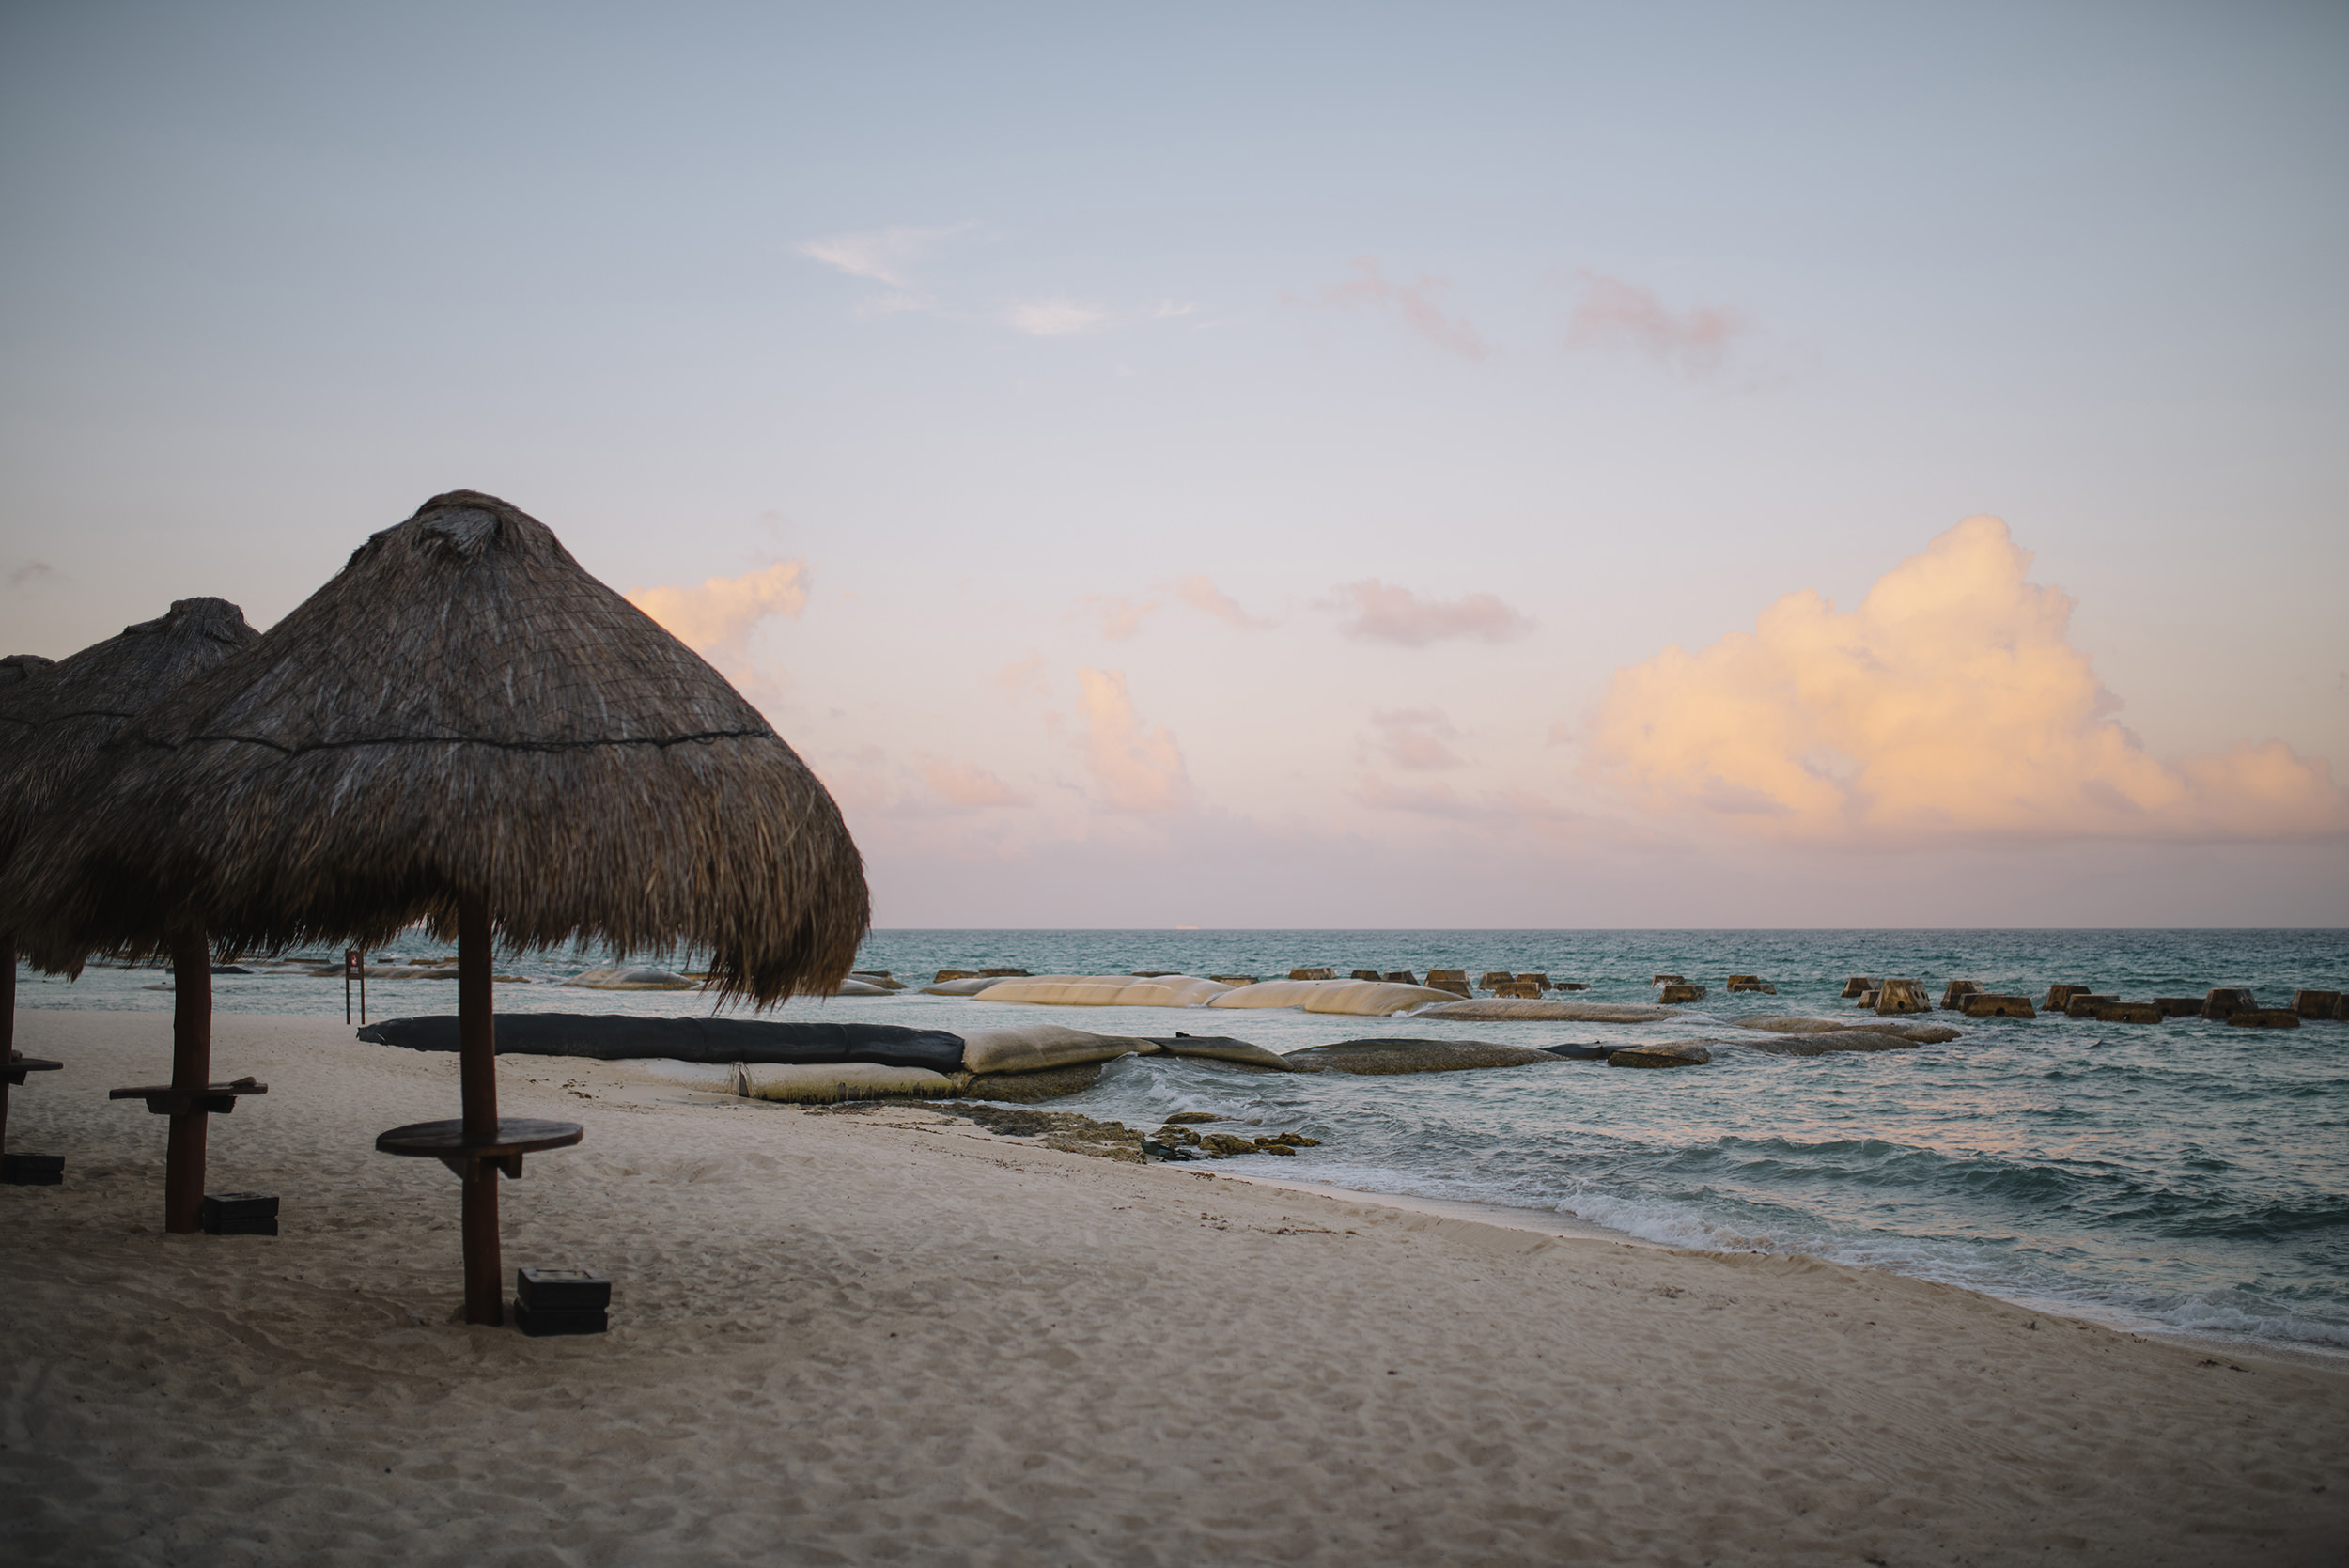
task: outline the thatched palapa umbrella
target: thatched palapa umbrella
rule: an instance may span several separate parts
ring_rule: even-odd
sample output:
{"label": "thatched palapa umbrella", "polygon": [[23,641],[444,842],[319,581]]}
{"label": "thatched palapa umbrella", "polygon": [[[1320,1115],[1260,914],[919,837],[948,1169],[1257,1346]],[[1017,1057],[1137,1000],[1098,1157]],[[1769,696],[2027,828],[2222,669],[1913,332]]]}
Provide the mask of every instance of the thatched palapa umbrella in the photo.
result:
{"label": "thatched palapa umbrella", "polygon": [[[34,656],[15,656],[0,664],[23,671],[12,679],[0,674],[0,865],[5,865],[76,800],[98,753],[141,712],[258,638],[236,605],[213,597],[175,600],[164,616],[133,625],[42,670],[24,670]],[[174,1086],[202,1083],[209,1072],[210,962],[199,914],[176,909],[173,917],[124,934],[110,945],[144,951],[168,946],[175,969]],[[202,1194],[205,1121],[202,1110],[174,1104],[166,1161],[166,1223],[169,1230],[194,1231]],[[37,960],[54,972],[78,972],[86,953],[28,932]],[[5,1019],[11,1049],[18,936],[11,930],[0,935],[0,958],[6,959]],[[5,1137],[6,1087],[0,1084],[0,1137]]]}
{"label": "thatched palapa umbrella", "polygon": [[616,951],[707,951],[715,991],[767,1005],[796,992],[828,994],[850,967],[870,910],[860,856],[821,784],[759,714],[704,660],[580,567],[545,526],[493,496],[458,490],[362,545],[340,573],[242,655],[195,682],[115,748],[115,768],[76,818],[74,853],[40,863],[34,891],[55,925],[87,941],[152,920],[165,898],[203,907],[225,940],[273,950],[321,941],[377,944],[418,920],[459,942],[462,1121],[386,1134],[379,1148],[438,1155],[464,1176],[467,1321],[496,1324],[503,1318],[493,1172],[519,1174],[520,1154],[550,1138],[497,1117],[490,974],[492,933],[521,949],[599,939]]}

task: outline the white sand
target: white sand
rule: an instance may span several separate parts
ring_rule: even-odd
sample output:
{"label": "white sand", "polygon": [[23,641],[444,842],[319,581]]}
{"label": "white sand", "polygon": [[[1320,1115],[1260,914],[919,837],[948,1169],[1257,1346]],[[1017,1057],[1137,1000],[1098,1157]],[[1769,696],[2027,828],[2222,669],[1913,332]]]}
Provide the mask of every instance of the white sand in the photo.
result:
{"label": "white sand", "polygon": [[11,1564],[1139,1563],[2337,1562],[2349,1537],[2349,1380],[2329,1370],[2135,1338],[1937,1286],[1803,1259],[1684,1252],[1551,1235],[1228,1180],[1193,1166],[1141,1168],[1030,1147],[902,1107],[848,1115],[729,1102],[620,1066],[509,1058],[501,1070],[506,1111],[582,1120],[587,1140],[506,1186],[506,1265],[596,1265],[616,1281],[610,1335],[553,1341],[458,1326],[457,1183],[436,1164],[374,1155],[376,1131],[456,1112],[456,1059],[353,1043],[340,1024],[275,1017],[220,1019],[216,1066],[263,1077],[272,1092],[212,1124],[212,1190],[273,1189],[285,1199],[280,1239],[161,1235],[162,1122],[103,1090],[165,1075],[167,1018],[158,1014],[23,1012],[18,1048],[69,1063],[15,1094],[11,1146],[70,1156],[66,1188],[1,1188],[0,1537]]}

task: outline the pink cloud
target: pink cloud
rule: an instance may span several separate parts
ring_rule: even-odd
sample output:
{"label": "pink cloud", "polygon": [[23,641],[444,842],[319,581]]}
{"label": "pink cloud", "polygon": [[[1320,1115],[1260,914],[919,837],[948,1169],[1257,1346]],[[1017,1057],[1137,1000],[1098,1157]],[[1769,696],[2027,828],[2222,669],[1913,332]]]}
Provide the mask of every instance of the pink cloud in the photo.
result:
{"label": "pink cloud", "polygon": [[2274,742],[2163,763],[2111,716],[2120,706],[2068,638],[2071,598],[2025,580],[2030,559],[1996,517],[1969,517],[1879,579],[1855,611],[1841,614],[1816,592],[1791,593],[1762,613],[1752,632],[1735,632],[1693,654],[1671,646],[1645,662],[1617,671],[1589,726],[1585,768],[1642,808],[1705,818],[1736,832],[1798,841],[1928,842],[1942,839],[2152,838],[2229,840],[2338,835],[2349,823],[2327,765]]}
{"label": "pink cloud", "polygon": [[1128,640],[1138,633],[1146,616],[1163,606],[1157,600],[1136,601],[1127,596],[1087,595],[1083,601],[1100,616],[1100,633],[1108,640]]}
{"label": "pink cloud", "polygon": [[1517,638],[1532,629],[1533,622],[1489,593],[1472,594],[1453,601],[1422,600],[1408,588],[1389,586],[1375,579],[1338,586],[1333,598],[1322,605],[1349,616],[1338,629],[1347,637],[1418,648],[1441,640],[1463,639],[1499,644]]}
{"label": "pink cloud", "polygon": [[797,617],[806,605],[812,576],[804,561],[792,559],[732,578],[710,577],[699,587],[656,586],[634,589],[626,598],[678,639],[718,663],[740,664],[746,658],[747,640],[759,623],[771,615]]}
{"label": "pink cloud", "polygon": [[1110,804],[1120,811],[1141,813],[1186,810],[1192,802],[1191,785],[1175,738],[1165,726],[1146,726],[1133,707],[1123,672],[1079,668],[1080,715],[1085,725],[1086,761]]}
{"label": "pink cloud", "polygon": [[1667,308],[1652,289],[1582,268],[1576,273],[1582,293],[1566,327],[1565,341],[1570,349],[1632,347],[1688,375],[1703,375],[1719,369],[1733,340],[1750,330],[1740,312],[1729,307],[1695,307],[1678,314]]}
{"label": "pink cloud", "polygon": [[1031,803],[996,775],[973,762],[950,762],[941,758],[925,757],[921,764],[922,777],[932,792],[948,805],[966,808],[1017,807]]}
{"label": "pink cloud", "polygon": [[1242,629],[1262,629],[1274,624],[1252,615],[1220,590],[1208,576],[1193,575],[1179,580],[1174,587],[1177,596],[1185,604]]}
{"label": "pink cloud", "polygon": [[1456,737],[1457,733],[1441,711],[1434,709],[1374,710],[1370,721],[1378,732],[1374,744],[1391,765],[1408,771],[1434,771],[1460,768],[1464,763],[1444,742]]}
{"label": "pink cloud", "polygon": [[1029,657],[1005,665],[989,678],[1013,703],[1030,694],[1049,698],[1050,691],[1044,673],[1047,661],[1042,652],[1033,652]]}
{"label": "pink cloud", "polygon": [[1335,308],[1396,309],[1408,329],[1439,348],[1471,361],[1483,361],[1496,351],[1465,318],[1444,317],[1435,301],[1449,286],[1448,280],[1422,272],[1410,284],[1396,284],[1385,278],[1376,258],[1362,256],[1351,263],[1356,276],[1343,283],[1321,287],[1317,296],[1322,304]]}

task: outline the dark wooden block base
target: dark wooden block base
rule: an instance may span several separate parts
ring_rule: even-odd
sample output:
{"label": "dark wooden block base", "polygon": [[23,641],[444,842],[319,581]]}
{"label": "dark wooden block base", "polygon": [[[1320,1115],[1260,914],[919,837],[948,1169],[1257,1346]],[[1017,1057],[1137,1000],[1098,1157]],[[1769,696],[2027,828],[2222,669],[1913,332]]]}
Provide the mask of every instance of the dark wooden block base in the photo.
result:
{"label": "dark wooden block base", "polygon": [[599,1334],[608,1331],[608,1315],[603,1310],[561,1310],[532,1306],[518,1300],[513,1307],[513,1321],[523,1334],[533,1337]]}
{"label": "dark wooden block base", "polygon": [[65,1157],[53,1155],[0,1154],[0,1185],[25,1186],[61,1186]]}

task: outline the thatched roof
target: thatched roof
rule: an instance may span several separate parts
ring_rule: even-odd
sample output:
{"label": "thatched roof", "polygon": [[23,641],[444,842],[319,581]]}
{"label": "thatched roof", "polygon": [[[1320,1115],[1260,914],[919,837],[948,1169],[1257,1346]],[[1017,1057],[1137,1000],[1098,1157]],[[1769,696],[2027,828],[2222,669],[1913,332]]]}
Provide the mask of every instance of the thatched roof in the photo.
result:
{"label": "thatched roof", "polygon": [[[78,776],[134,716],[168,696],[188,680],[258,640],[237,605],[219,598],[196,598],[174,601],[164,616],[126,627],[122,632],[60,660],[12,678],[0,674],[0,862],[5,862],[31,823],[74,797]],[[38,656],[17,656],[0,664],[20,664]]]}
{"label": "thatched roof", "polygon": [[29,654],[19,654],[0,657],[0,691],[5,691],[22,684],[47,670],[54,668],[55,661],[44,656]]}
{"label": "thatched roof", "polygon": [[183,908],[197,911],[222,944],[273,950],[325,941],[379,944],[419,919],[453,936],[457,894],[480,892],[503,940],[525,948],[599,939],[621,952],[708,951],[719,988],[768,1003],[799,990],[827,994],[849,968],[870,915],[861,859],[832,800],[801,758],[710,665],[580,567],[547,527],[494,497],[463,490],[432,498],[408,521],[372,536],[337,575],[245,652],[199,678],[122,737],[109,753],[112,768],[70,822],[70,842],[25,869],[31,930],[54,929],[67,949],[120,946]]}

